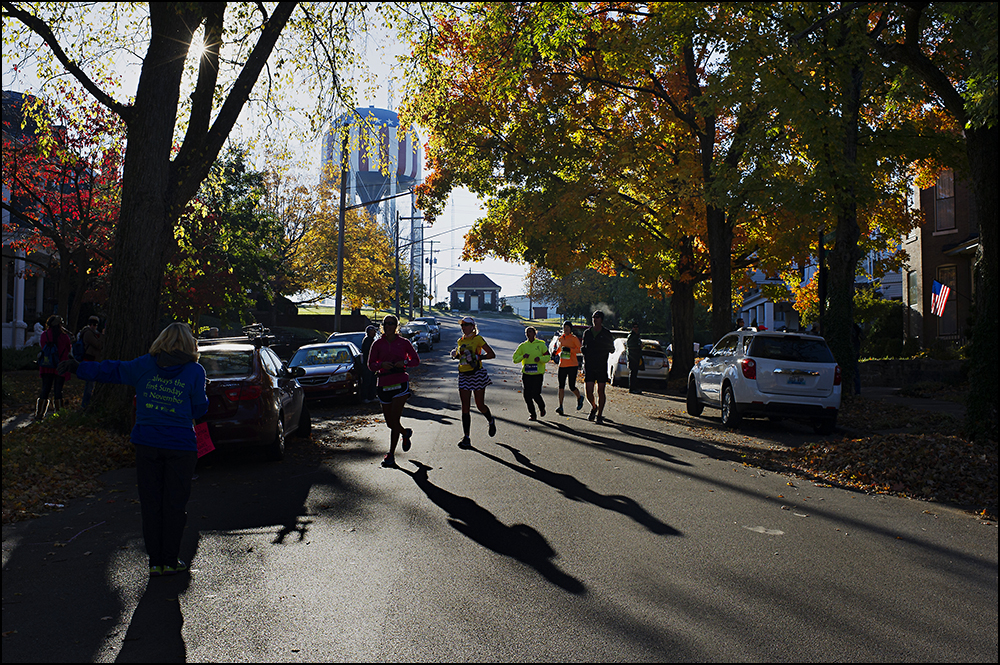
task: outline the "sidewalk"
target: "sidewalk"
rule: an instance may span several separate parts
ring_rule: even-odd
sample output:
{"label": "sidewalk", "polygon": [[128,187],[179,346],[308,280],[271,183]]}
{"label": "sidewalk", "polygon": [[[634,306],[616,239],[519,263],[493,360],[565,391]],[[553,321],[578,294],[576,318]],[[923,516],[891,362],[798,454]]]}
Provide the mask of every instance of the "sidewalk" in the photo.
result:
{"label": "sidewalk", "polygon": [[892,387],[862,387],[861,398],[865,399],[882,401],[889,404],[902,405],[920,411],[930,411],[949,414],[960,420],[965,418],[965,403],[930,398],[910,397],[899,395],[900,389]]}

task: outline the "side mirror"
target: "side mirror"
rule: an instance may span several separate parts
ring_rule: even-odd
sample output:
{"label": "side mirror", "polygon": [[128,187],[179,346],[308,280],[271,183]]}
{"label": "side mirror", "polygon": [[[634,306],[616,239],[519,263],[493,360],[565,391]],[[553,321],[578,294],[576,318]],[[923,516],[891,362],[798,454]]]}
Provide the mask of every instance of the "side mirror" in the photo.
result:
{"label": "side mirror", "polygon": [[306,374],[306,370],[302,366],[290,367],[285,366],[283,369],[286,376],[290,378],[300,378]]}

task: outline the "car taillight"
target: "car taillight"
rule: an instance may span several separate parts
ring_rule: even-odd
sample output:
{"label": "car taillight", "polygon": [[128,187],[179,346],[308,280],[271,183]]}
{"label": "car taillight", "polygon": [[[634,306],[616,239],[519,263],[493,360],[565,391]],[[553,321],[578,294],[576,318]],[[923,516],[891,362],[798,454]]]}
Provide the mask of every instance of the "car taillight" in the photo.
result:
{"label": "car taillight", "polygon": [[248,386],[227,388],[223,393],[226,399],[233,402],[238,401],[244,401],[255,400],[259,398],[261,394],[261,387],[258,385],[252,385]]}
{"label": "car taillight", "polygon": [[838,364],[835,368],[834,385],[841,385],[842,379],[841,369]]}
{"label": "car taillight", "polygon": [[743,375],[746,379],[756,380],[756,365],[754,360],[749,358],[741,360],[741,368]]}

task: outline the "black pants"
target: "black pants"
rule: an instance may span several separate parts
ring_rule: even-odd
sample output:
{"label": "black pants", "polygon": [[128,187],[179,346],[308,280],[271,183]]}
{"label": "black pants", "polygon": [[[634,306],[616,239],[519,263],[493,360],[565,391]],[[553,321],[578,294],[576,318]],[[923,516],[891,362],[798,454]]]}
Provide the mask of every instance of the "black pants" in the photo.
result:
{"label": "black pants", "polygon": [[138,493],[140,498],[143,536],[150,566],[176,566],[187,517],[186,507],[191,491],[192,479],[197,461],[197,452],[168,449],[135,444]]}
{"label": "black pants", "polygon": [[59,374],[44,373],[40,374],[42,386],[38,399],[44,400],[48,399],[50,392],[53,393],[53,399],[58,400],[64,399],[62,393],[65,380],[64,376]]}
{"label": "black pants", "polygon": [[522,374],[523,396],[527,406],[530,416],[536,416],[535,405],[537,402],[539,409],[544,411],[545,406],[541,396],[541,392],[544,376],[544,374]]}

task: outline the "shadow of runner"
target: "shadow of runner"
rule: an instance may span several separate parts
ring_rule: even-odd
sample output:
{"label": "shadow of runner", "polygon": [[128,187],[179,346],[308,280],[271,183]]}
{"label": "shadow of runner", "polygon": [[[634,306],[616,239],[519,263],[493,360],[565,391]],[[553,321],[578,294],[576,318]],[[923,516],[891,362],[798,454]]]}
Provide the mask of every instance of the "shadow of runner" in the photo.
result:
{"label": "shadow of runner", "polygon": [[494,552],[516,559],[532,567],[548,581],[573,594],[586,594],[586,588],[580,581],[558,569],[551,561],[557,555],[542,535],[529,526],[521,524],[506,526],[491,513],[471,499],[457,495],[435,485],[429,481],[428,471],[432,468],[415,460],[410,460],[417,468],[415,472],[399,469],[412,477],[418,486],[430,500],[447,512],[449,524],[464,535]]}
{"label": "shadow of runner", "polygon": [[520,466],[515,465],[491,454],[475,449],[478,453],[511,469],[559,490],[563,495],[572,500],[581,501],[609,510],[618,512],[628,517],[657,535],[680,536],[681,532],[656,518],[649,513],[633,499],[620,495],[603,495],[591,489],[571,475],[558,473],[545,469],[534,464],[516,448],[499,442],[498,445],[511,451]]}
{"label": "shadow of runner", "polygon": [[182,632],[184,622],[179,597],[189,587],[190,575],[186,572],[178,575],[150,579],[129,623],[128,629],[115,662],[139,662],[158,663],[187,662],[187,654]]}

